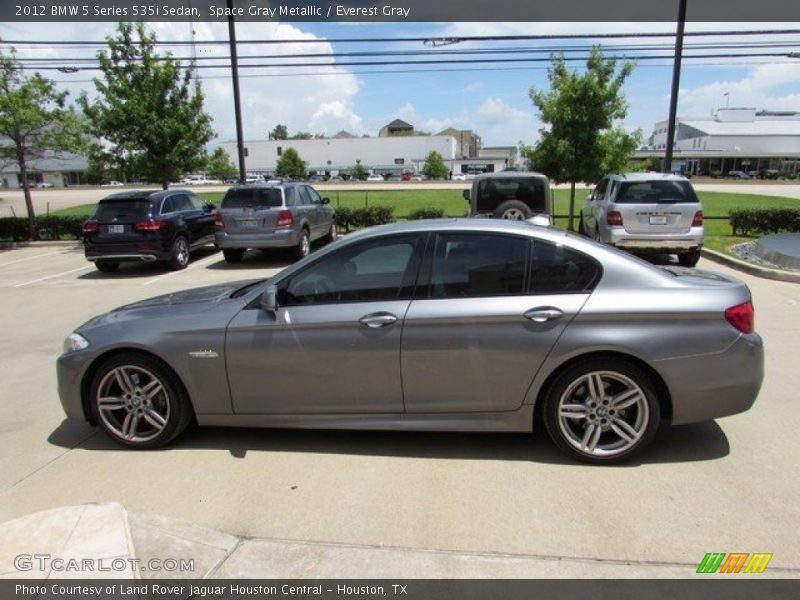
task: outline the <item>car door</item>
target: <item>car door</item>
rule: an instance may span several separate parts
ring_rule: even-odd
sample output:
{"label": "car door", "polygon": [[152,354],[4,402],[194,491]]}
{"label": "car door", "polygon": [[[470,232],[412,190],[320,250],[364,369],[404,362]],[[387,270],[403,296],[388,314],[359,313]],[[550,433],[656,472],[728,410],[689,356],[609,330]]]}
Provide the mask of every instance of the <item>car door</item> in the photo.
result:
{"label": "car door", "polygon": [[[544,242],[534,244],[530,237],[478,232],[437,233],[422,268],[421,280],[404,322],[401,356],[405,407],[411,413],[495,412],[516,410],[521,406],[536,373],[564,329],[588,299],[587,268],[596,275],[589,259],[564,260],[566,250]],[[561,289],[547,284],[547,279],[560,278]]]}
{"label": "car door", "polygon": [[215,230],[214,222],[215,218],[214,213],[200,197],[193,193],[187,193],[186,195],[191,206],[191,211],[199,216],[196,217],[196,245],[205,245],[213,242]]}
{"label": "car door", "polygon": [[308,186],[307,188],[312,204],[315,208],[316,230],[315,238],[327,235],[330,230],[334,215],[334,209],[328,205],[323,203],[322,196],[312,187]]}
{"label": "car door", "polygon": [[202,230],[202,224],[199,220],[203,211],[194,209],[187,193],[181,192],[177,192],[169,196],[164,202],[162,210],[168,211],[167,215],[174,220],[179,227],[183,227],[188,232],[190,244],[193,247],[197,245],[198,239],[203,237]]}
{"label": "car door", "polygon": [[320,220],[319,207],[321,204],[321,198],[318,204],[314,200],[320,198],[313,189],[308,186],[303,185],[298,188],[301,200],[302,209],[309,223],[311,239],[314,240],[320,237]]}
{"label": "car door", "polygon": [[273,314],[255,306],[241,311],[229,324],[226,340],[226,362],[235,413],[286,414],[403,413],[400,356],[402,323],[409,304],[422,253],[422,234],[400,234],[355,242],[322,256],[303,269],[278,283],[278,308]]}
{"label": "car door", "polygon": [[584,231],[592,238],[599,229],[599,222],[602,218],[604,199],[609,180],[606,178],[602,178],[590,195],[589,206],[584,215],[585,219],[585,227]]}

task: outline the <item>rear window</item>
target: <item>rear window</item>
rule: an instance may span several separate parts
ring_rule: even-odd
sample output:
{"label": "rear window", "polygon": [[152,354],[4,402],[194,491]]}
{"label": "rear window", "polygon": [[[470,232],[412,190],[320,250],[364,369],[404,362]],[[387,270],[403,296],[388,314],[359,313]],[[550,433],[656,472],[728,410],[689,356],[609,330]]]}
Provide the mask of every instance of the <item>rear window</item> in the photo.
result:
{"label": "rear window", "polygon": [[93,215],[93,218],[101,221],[114,218],[143,217],[150,214],[151,205],[149,200],[137,199],[128,199],[124,200],[102,200],[97,206]]}
{"label": "rear window", "polygon": [[667,203],[698,203],[699,201],[691,184],[686,181],[639,181],[635,182],[621,182],[615,201],[617,203],[642,204]]}
{"label": "rear window", "polygon": [[490,179],[481,182],[478,192],[481,200],[487,201],[492,204],[498,204],[504,201],[514,199],[523,201],[527,204],[536,203],[543,204],[545,197],[545,187],[543,182],[537,179],[528,178],[513,178],[499,177]]}
{"label": "rear window", "polygon": [[229,190],[223,199],[221,209],[249,208],[270,208],[282,206],[282,200],[280,188],[255,188],[251,189],[241,188]]}

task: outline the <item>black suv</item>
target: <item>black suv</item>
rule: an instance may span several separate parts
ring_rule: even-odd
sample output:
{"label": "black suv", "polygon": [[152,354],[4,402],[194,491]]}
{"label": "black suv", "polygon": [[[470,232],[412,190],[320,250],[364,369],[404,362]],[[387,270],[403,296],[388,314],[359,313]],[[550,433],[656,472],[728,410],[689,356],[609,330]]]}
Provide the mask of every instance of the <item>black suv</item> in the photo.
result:
{"label": "black suv", "polygon": [[157,192],[137,191],[117,193],[100,200],[93,214],[83,227],[83,237],[86,259],[94,262],[98,270],[105,272],[115,272],[122,261],[166,261],[172,270],[184,269],[189,263],[191,250],[214,242],[214,205],[206,203],[191,191],[177,189]]}

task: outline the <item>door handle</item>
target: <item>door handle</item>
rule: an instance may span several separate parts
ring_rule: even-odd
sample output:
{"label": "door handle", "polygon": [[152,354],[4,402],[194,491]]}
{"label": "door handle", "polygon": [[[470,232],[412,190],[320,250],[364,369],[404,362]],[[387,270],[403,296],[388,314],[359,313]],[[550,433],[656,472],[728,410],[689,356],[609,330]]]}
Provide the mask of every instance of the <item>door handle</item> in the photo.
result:
{"label": "door handle", "polygon": [[538,323],[542,323],[558,319],[563,316],[564,313],[559,309],[552,307],[536,307],[525,312],[523,316],[530,320]]}
{"label": "door handle", "polygon": [[379,312],[366,315],[359,320],[360,323],[371,328],[378,328],[390,325],[397,321],[397,317],[391,313],[385,312]]}

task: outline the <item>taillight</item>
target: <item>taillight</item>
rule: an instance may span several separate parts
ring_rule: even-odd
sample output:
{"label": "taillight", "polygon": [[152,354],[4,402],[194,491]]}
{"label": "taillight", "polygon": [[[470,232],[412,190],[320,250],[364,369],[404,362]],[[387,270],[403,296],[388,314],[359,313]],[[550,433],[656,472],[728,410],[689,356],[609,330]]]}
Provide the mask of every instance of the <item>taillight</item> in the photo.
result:
{"label": "taillight", "polygon": [[223,216],[218,210],[215,214],[215,219],[214,224],[215,228],[222,229],[223,229],[225,225],[224,221]]}
{"label": "taillight", "polygon": [[290,210],[284,209],[279,212],[276,227],[290,227],[293,223],[293,218],[292,214]]}
{"label": "taillight", "polygon": [[692,223],[692,227],[698,227],[703,226],[703,211],[701,210],[702,211],[697,211],[694,216]]}
{"label": "taillight", "polygon": [[623,226],[623,219],[621,213],[617,211],[610,211],[607,216],[607,224],[610,226]]}
{"label": "taillight", "polygon": [[138,231],[157,231],[166,228],[166,222],[161,220],[157,220],[150,219],[135,223],[134,229]]}
{"label": "taillight", "polygon": [[752,333],[754,330],[754,307],[751,301],[729,308],[724,313],[725,317],[735,328],[743,333]]}
{"label": "taillight", "polygon": [[83,224],[82,232],[86,234],[91,233],[95,233],[99,231],[99,227],[98,223],[92,221],[88,221]]}

